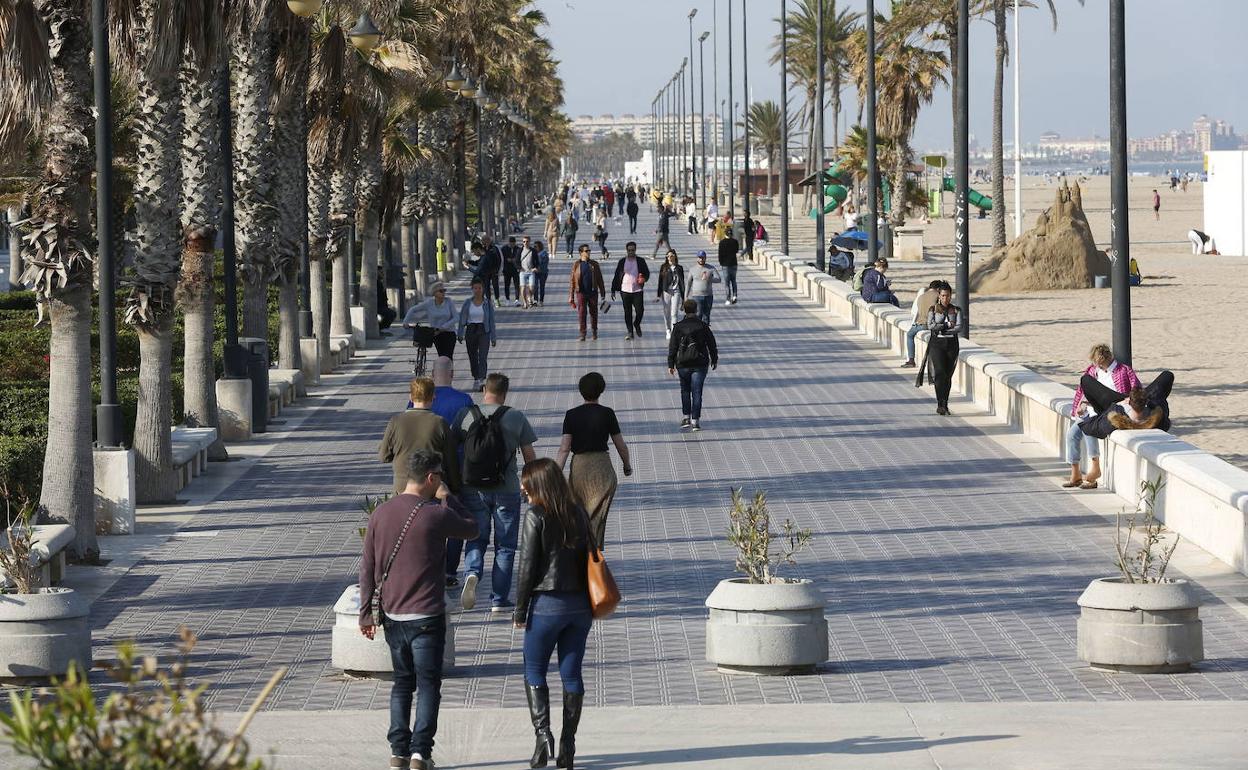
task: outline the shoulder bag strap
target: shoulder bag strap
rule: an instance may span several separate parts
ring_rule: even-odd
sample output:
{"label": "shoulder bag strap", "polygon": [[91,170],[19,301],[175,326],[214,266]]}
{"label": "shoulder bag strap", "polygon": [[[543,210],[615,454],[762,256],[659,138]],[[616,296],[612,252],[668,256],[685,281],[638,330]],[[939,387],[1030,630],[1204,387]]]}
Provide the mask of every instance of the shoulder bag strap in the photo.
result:
{"label": "shoulder bag strap", "polygon": [[376,585],[370,601],[373,620],[375,624],[380,624],[381,609],[380,604],[382,588],[393,565],[405,536],[418,512],[428,501],[421,501],[410,513],[386,561],[381,578]]}

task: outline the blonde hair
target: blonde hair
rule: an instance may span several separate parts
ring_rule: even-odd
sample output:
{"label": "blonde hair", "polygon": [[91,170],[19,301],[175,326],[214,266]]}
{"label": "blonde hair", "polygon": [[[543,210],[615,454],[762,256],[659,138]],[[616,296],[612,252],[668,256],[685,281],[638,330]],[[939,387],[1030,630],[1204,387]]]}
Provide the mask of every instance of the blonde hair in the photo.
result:
{"label": "blonde hair", "polygon": [[1094,363],[1099,363],[1104,361],[1107,365],[1114,360],[1114,356],[1110,347],[1103,343],[1093,345],[1089,353],[1089,360]]}
{"label": "blonde hair", "polygon": [[435,385],[432,379],[427,377],[419,377],[411,380],[410,385],[410,397],[413,403],[423,403],[427,404],[433,401],[435,389]]}

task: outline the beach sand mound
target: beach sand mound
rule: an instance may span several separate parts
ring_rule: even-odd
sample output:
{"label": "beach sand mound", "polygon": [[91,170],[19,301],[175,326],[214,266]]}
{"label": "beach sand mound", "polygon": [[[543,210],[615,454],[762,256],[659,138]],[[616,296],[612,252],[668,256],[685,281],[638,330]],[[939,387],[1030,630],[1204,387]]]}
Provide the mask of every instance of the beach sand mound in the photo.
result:
{"label": "beach sand mound", "polygon": [[971,277],[971,289],[977,293],[998,294],[1030,291],[1092,288],[1095,275],[1111,275],[1109,258],[1097,248],[1082,206],[1082,192],[1077,182],[1072,188],[1064,182],[1057,190],[1055,203],[1039,217],[1035,226],[975,268]]}

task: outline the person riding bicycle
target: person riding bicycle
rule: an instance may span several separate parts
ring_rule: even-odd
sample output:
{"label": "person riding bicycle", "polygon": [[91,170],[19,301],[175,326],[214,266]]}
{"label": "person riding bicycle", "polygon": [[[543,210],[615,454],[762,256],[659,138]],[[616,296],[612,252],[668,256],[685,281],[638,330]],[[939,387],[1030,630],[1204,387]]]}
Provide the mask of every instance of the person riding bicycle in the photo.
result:
{"label": "person riding bicycle", "polygon": [[432,344],[437,348],[438,355],[453,358],[456,341],[458,317],[451,300],[446,297],[446,286],[441,282],[435,282],[430,288],[430,296],[410,309],[403,320],[403,327],[413,329],[413,344],[425,348]]}

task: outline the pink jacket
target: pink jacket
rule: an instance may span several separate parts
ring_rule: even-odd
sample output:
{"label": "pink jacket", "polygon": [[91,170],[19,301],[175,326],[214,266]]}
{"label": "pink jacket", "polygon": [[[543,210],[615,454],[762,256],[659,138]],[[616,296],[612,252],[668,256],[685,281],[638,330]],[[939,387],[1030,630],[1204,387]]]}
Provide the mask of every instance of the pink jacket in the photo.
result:
{"label": "pink jacket", "polygon": [[[1117,366],[1113,368],[1112,375],[1116,390],[1124,395],[1134,388],[1143,387],[1134,370],[1128,365],[1116,362]],[[1084,396],[1081,384],[1075,392],[1072,410],[1072,414],[1077,420],[1080,414],[1080,409]],[[1089,365],[1083,374],[1096,378],[1097,370],[1096,365]]]}

